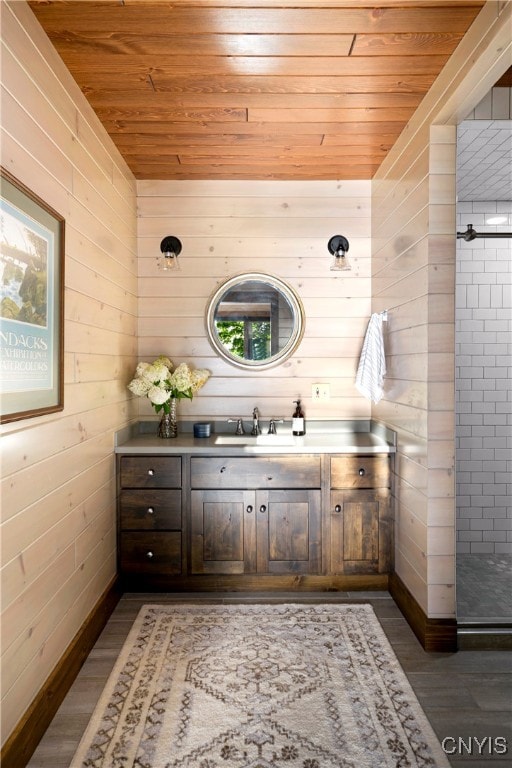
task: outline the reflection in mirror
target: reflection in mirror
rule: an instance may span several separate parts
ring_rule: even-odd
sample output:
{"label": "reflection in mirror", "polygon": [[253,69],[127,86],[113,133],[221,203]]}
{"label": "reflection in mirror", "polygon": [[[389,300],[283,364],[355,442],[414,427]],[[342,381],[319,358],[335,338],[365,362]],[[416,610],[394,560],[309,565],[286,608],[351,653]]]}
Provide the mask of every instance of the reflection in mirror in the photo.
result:
{"label": "reflection in mirror", "polygon": [[259,368],[268,367],[282,361],[292,353],[303,336],[303,313],[300,301],[290,287],[277,278],[265,274],[251,273],[230,278],[218,289],[210,301],[207,312],[207,329],[211,343],[221,356],[238,367]]}

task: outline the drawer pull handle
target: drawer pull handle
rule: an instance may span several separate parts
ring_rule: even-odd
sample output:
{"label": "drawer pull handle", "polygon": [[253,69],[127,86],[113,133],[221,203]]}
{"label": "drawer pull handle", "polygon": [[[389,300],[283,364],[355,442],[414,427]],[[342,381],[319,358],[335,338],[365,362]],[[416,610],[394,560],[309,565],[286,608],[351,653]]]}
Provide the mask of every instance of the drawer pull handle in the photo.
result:
{"label": "drawer pull handle", "polygon": [[146,554],[147,559],[151,559],[150,560],[154,557],[154,553],[152,551],[148,551]]}
{"label": "drawer pull handle", "polygon": [[334,509],[335,513],[341,513],[341,505],[337,504]]}
{"label": "drawer pull handle", "polygon": [[223,465],[220,469],[220,473],[224,473],[226,469],[225,465],[224,467]]}
{"label": "drawer pull handle", "polygon": [[273,479],[273,477],[271,476],[267,476],[267,480],[270,481],[274,480]]}
{"label": "drawer pull handle", "polygon": [[155,472],[154,473],[154,469],[148,469],[148,475],[150,476],[154,476]]}
{"label": "drawer pull handle", "polygon": [[365,476],[365,470],[364,468],[360,468],[358,472],[359,476],[361,476],[361,477]]}
{"label": "drawer pull handle", "polygon": [[148,507],[147,512],[147,514],[152,515],[154,514],[154,508],[152,507]]}
{"label": "drawer pull handle", "polygon": [[247,513],[252,513],[253,511],[253,507],[252,505],[248,505],[246,509]]}
{"label": "drawer pull handle", "polygon": [[266,507],[265,505],[261,505],[259,510],[261,513],[265,513],[266,511]]}

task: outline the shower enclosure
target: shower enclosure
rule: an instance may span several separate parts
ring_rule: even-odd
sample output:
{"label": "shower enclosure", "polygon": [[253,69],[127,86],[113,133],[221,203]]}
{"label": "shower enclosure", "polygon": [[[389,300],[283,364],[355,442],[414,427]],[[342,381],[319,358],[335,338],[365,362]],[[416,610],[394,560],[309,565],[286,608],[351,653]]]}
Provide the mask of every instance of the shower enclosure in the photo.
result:
{"label": "shower enclosure", "polygon": [[[492,93],[490,119],[467,119],[457,127],[457,235],[455,345],[456,384],[457,552],[456,576],[458,625],[469,633],[512,628],[512,305],[511,295],[512,239],[512,203],[510,146],[512,139],[512,120],[492,117]],[[504,93],[499,93],[501,115],[504,115]],[[508,90],[508,110],[509,119],[511,95]]]}

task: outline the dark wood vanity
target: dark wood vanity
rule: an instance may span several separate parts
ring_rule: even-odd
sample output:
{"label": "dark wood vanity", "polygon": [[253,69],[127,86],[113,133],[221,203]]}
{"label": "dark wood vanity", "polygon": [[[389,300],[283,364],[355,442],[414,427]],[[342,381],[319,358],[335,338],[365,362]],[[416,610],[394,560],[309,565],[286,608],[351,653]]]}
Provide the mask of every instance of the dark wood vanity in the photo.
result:
{"label": "dark wood vanity", "polygon": [[239,451],[213,450],[201,452],[194,440],[194,451],[178,453],[140,452],[123,453],[123,445],[117,451],[119,572],[126,590],[290,590],[386,588],[393,565],[393,524],[391,508],[392,453],[264,453],[242,456]]}

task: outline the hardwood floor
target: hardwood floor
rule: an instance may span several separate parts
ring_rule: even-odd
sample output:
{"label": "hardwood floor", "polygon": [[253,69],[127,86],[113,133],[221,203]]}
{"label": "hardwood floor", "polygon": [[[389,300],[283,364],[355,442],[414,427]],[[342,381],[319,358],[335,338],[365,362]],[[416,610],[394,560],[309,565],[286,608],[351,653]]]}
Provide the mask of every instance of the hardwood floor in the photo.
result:
{"label": "hardwood floor", "polygon": [[[425,653],[389,594],[385,592],[323,593],[250,594],[125,594],[122,598],[33,756],[27,768],[67,768],[128,632],[141,606],[146,603],[181,602],[345,602],[349,600],[371,602],[388,638],[424,710],[439,738],[453,753],[448,756],[454,768],[504,768],[512,765],[512,653],[505,651],[460,651],[456,653]],[[500,754],[503,743],[507,748],[506,754]]]}

